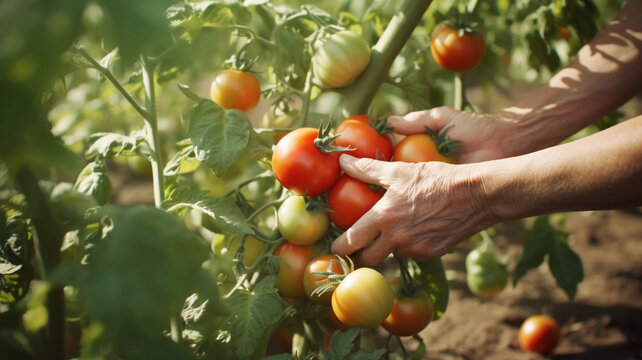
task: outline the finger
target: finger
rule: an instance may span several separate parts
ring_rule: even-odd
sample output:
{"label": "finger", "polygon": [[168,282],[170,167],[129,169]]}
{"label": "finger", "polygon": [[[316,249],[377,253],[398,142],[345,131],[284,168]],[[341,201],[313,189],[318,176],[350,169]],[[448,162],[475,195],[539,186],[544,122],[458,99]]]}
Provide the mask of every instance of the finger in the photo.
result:
{"label": "finger", "polygon": [[425,132],[425,126],[430,128],[438,133],[446,127],[451,120],[453,118],[461,112],[449,107],[442,106],[436,108],[409,113],[404,116],[399,116],[395,115],[388,117],[387,121],[388,125],[392,127],[394,132],[399,134],[406,135]]}
{"label": "finger", "polygon": [[380,236],[371,243],[371,244],[364,248],[355,255],[354,260],[355,263],[360,266],[372,267],[376,266],[386,259],[390,254],[394,252],[395,248],[394,249],[395,244]]}
{"label": "finger", "polygon": [[387,188],[389,184],[387,180],[394,172],[398,164],[389,162],[363,158],[356,158],[347,154],[342,154],[340,157],[340,164],[342,169],[347,175],[367,183],[381,186]]}
{"label": "finger", "polygon": [[350,255],[369,245],[379,234],[379,230],[377,227],[377,213],[371,209],[358,220],[347,230],[332,243],[331,248],[331,252],[341,255]]}

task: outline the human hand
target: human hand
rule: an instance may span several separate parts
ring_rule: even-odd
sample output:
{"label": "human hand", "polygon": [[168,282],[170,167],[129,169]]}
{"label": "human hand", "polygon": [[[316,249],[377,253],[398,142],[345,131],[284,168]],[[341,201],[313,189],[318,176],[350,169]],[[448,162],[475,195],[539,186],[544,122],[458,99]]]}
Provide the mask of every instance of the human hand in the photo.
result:
{"label": "human hand", "polygon": [[333,242],[332,252],[343,255],[352,255],[357,264],[365,266],[373,266],[381,262],[392,252],[399,257],[420,260],[440,256],[446,253],[459,242],[487,227],[494,222],[494,217],[485,205],[482,184],[474,178],[472,171],[477,165],[454,165],[438,162],[415,163],[387,162],[368,159],[358,159],[344,153],[340,158],[341,167],[349,175],[368,183],[379,185],[386,189],[384,196],[350,228]]}
{"label": "human hand", "polygon": [[511,121],[499,115],[479,114],[460,111],[447,107],[439,107],[431,109],[409,113],[404,116],[391,116],[386,120],[395,133],[406,135],[425,132],[425,126],[439,133],[450,126],[448,137],[461,142],[461,147],[457,149],[459,163],[469,163],[502,158],[507,156],[505,149],[505,143],[509,137],[508,135],[511,129]]}

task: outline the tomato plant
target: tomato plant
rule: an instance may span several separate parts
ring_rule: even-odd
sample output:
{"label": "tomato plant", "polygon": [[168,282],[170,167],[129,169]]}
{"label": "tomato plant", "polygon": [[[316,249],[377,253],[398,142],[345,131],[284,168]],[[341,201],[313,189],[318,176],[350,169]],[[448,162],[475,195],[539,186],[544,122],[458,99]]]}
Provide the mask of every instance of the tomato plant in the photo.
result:
{"label": "tomato plant", "polygon": [[306,209],[306,202],[305,197],[299,195],[287,198],[281,205],[278,210],[277,216],[278,228],[282,236],[289,242],[302,245],[306,245],[314,243],[323,237],[328,229],[330,221],[327,212],[319,210],[312,212]]}
{"label": "tomato plant", "polygon": [[339,153],[335,152],[323,153],[315,143],[319,130],[306,127],[297,129],[287,134],[277,143],[272,156],[272,166],[275,176],[284,187],[300,195],[314,196],[322,194],[332,186],[339,176],[341,171],[338,159]]}
{"label": "tomato plant", "polygon": [[238,109],[242,111],[246,111],[250,110],[256,106],[260,99],[261,93],[260,83],[255,76],[249,73],[233,69],[227,69],[220,72],[216,77],[212,83],[210,91],[212,100],[224,109]]}
{"label": "tomato plant", "polygon": [[452,140],[446,137],[449,129],[446,129],[439,134],[435,134],[432,130],[427,129],[427,133],[422,133],[412,134],[405,137],[395,146],[393,154],[393,160],[414,163],[432,161],[438,161],[450,163],[456,163],[457,161],[455,150],[459,145],[458,141]]}
{"label": "tomato plant", "polygon": [[345,277],[333,292],[331,301],[333,310],[338,319],[343,323],[349,326],[357,326],[363,328],[372,328],[378,326],[389,315],[393,305],[394,297],[391,287],[381,273],[371,268],[360,268],[348,274]]}
{"label": "tomato plant", "polygon": [[525,320],[522,324],[519,331],[519,341],[521,348],[527,351],[536,352],[545,355],[549,354],[556,346],[561,338],[559,326],[556,320],[550,317],[541,315],[532,315]]}
{"label": "tomato plant", "polygon": [[319,248],[313,245],[298,245],[286,241],[277,247],[273,254],[279,259],[279,271],[277,275],[275,284],[281,296],[294,299],[304,299],[307,297],[304,285],[304,275],[305,269],[310,260],[317,254]]}
{"label": "tomato plant", "polygon": [[332,211],[329,215],[332,222],[340,228],[344,230],[348,229],[352,225],[383,197],[383,190],[372,188],[369,184],[344,174],[337,181],[328,192],[327,200],[328,206]]}
{"label": "tomato plant", "polygon": [[332,291],[325,292],[319,295],[313,294],[316,289],[325,284],[328,283],[328,275],[317,274],[319,273],[330,272],[336,274],[343,274],[342,268],[338,262],[336,255],[324,254],[313,258],[307,265],[304,272],[304,280],[303,280],[305,291],[309,298],[313,301],[321,303],[325,305],[331,305]]}
{"label": "tomato plant", "polygon": [[341,122],[335,130],[335,135],[341,135],[334,141],[335,145],[342,147],[349,147],[355,150],[348,152],[349,154],[358,158],[369,158],[388,161],[392,158],[392,152],[393,146],[392,139],[388,136],[380,133],[371,126],[367,115],[356,115],[348,118]]}
{"label": "tomato plant", "polygon": [[327,87],[341,87],[347,84],[360,74],[368,64],[370,60],[370,47],[362,36],[351,31],[344,30],[335,33],[328,37],[311,59],[315,75],[321,85]]}
{"label": "tomato plant", "polygon": [[481,61],[485,53],[485,40],[479,29],[472,30],[468,29],[459,29],[450,22],[443,22],[435,27],[430,42],[430,50],[435,61],[444,68],[450,71],[460,73],[469,71],[476,67]]}

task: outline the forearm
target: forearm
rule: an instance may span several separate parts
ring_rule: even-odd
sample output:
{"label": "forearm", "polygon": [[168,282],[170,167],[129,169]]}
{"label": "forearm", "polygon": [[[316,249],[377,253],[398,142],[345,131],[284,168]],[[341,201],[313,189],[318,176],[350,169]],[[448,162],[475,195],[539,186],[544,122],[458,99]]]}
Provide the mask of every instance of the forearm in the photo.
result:
{"label": "forearm", "polygon": [[492,214],[497,217],[497,222],[553,212],[617,208],[642,205],[642,115],[588,137],[521,156],[470,165],[479,175],[483,190]]}
{"label": "forearm", "polygon": [[571,64],[552,77],[550,81],[500,114],[516,127],[504,140],[503,149],[506,156],[519,155],[554,145],[618,107],[640,91],[642,86],[642,1],[630,0],[617,17],[594,39],[580,50]]}

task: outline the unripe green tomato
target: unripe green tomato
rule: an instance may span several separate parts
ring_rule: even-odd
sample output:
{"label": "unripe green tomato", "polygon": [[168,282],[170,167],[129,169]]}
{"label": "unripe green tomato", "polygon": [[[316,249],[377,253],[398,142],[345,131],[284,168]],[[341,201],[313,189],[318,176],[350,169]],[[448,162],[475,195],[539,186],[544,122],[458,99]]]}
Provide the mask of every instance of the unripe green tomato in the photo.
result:
{"label": "unripe green tomato", "polygon": [[351,31],[345,30],[333,34],[320,46],[312,58],[312,64],[314,73],[321,86],[333,88],[341,87],[347,84],[363,72],[370,60],[371,53],[369,45],[362,36]]}
{"label": "unripe green tomato", "polygon": [[[212,250],[216,256],[229,260],[232,260],[237,252],[241,243],[241,236],[233,236],[221,234],[217,234],[214,238],[211,244]],[[252,266],[263,252],[266,246],[266,244],[259,240],[251,236],[247,236],[244,241],[243,254],[243,262],[244,266],[248,267]]]}
{"label": "unripe green tomato", "polygon": [[325,212],[310,213],[306,208],[305,197],[296,195],[290,197],[283,202],[279,208],[277,215],[277,220],[278,228],[282,236],[291,243],[302,245],[312,244],[322,238],[329,228],[329,215]]}
{"label": "unripe green tomato", "polygon": [[467,283],[470,290],[475,294],[484,298],[490,298],[499,294],[506,286],[508,279],[508,272],[505,264],[501,263],[494,252],[477,248],[471,251],[467,256],[465,261],[467,274]]}

